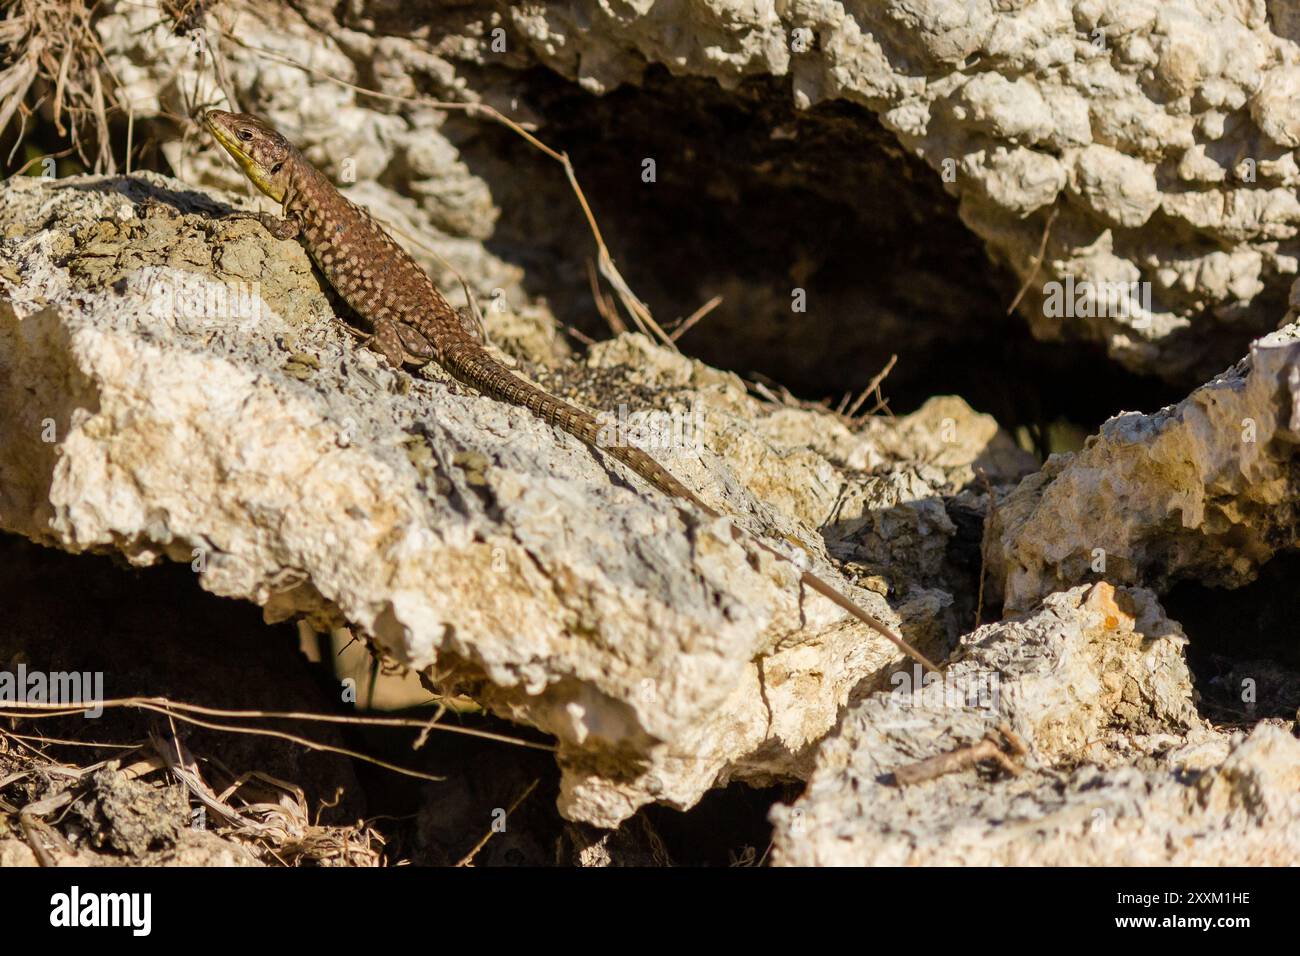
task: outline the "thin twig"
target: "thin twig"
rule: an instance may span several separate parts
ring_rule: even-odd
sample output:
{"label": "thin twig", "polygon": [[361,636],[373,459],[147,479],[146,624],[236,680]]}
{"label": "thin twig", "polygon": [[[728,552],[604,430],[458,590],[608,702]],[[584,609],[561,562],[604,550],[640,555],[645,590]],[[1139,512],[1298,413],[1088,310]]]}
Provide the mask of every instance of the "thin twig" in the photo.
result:
{"label": "thin twig", "polygon": [[57,159],[62,158],[74,151],[75,147],[69,147],[54,153],[50,153],[34,157],[25,164],[9,178],[13,178],[24,175],[29,168],[50,158]]}
{"label": "thin twig", "polygon": [[895,366],[898,358],[897,354],[891,354],[887,364],[870,381],[857,400],[845,413],[844,417],[852,420],[862,404],[868,395],[875,393],[879,403],[883,403],[883,397],[880,393],[881,384]]}
{"label": "thin twig", "polygon": [[701,320],[716,308],[723,300],[722,295],[715,295],[675,327],[670,334],[671,339],[675,342]]}
{"label": "thin twig", "polygon": [[984,528],[981,538],[981,561],[978,586],[977,610],[974,625],[977,630],[981,626],[983,609],[988,548],[987,544],[989,524],[996,515],[996,503],[994,493],[986,472],[982,468],[977,471],[978,478],[982,481],[988,497],[988,507],[985,515]]}
{"label": "thin twig", "polygon": [[592,295],[598,311],[614,335],[619,335],[628,331],[627,327],[610,298],[600,286],[599,275],[593,261],[589,258],[586,264]]}
{"label": "thin twig", "polygon": [[[166,714],[184,712],[231,718],[259,718],[370,726],[404,727],[424,729],[429,721],[411,718],[385,718],[299,712],[285,712],[212,708],[176,701],[162,697],[128,697],[94,702],[95,707],[138,707]],[[85,712],[89,705],[76,706],[56,703],[21,702],[6,702],[2,706],[21,712],[12,713],[0,708],[0,716],[23,717],[79,715]],[[437,729],[449,732],[507,743],[527,748],[553,752],[556,748],[552,745],[523,740],[492,732],[441,724]]]}
{"label": "thin twig", "polygon": [[943,754],[897,768],[893,773],[894,784],[901,786],[913,785],[966,769],[984,761],[992,760],[1002,769],[1012,776],[1018,776],[1023,768],[1011,758],[1021,759],[1027,754],[1027,749],[1022,739],[1005,723],[1000,723],[995,732],[990,732],[977,743],[963,746]]}
{"label": "thin twig", "polygon": [[[206,729],[282,739],[312,750],[337,754],[365,762],[402,775],[440,783],[445,778],[400,766],[363,753],[314,741],[294,734],[263,728],[216,723],[196,718],[193,713],[241,718],[289,719],[374,726],[402,726],[426,729],[429,722],[402,718],[366,718],[295,712],[238,711],[204,707],[158,698],[133,697],[95,702],[99,708],[117,707],[136,708],[159,713]],[[86,707],[28,702],[13,702],[0,709],[0,717],[17,717],[34,718],[60,716],[84,713]],[[520,740],[484,731],[446,725],[436,725],[439,730],[506,742],[533,749],[555,751],[553,746]]]}
{"label": "thin twig", "polygon": [[1059,206],[1053,206],[1044,226],[1037,252],[1033,260],[1033,267],[1008,308],[1006,314],[1011,315],[1015,310],[1037,276],[1043,262],[1051,229],[1059,213]]}
{"label": "thin twig", "polygon": [[[475,845],[466,856],[461,859],[455,866],[459,867],[466,867],[472,865],[473,860],[496,832],[495,827],[489,827],[488,831]],[[540,778],[535,778],[523,792],[511,805],[506,812],[505,818],[507,819],[537,787]]]}

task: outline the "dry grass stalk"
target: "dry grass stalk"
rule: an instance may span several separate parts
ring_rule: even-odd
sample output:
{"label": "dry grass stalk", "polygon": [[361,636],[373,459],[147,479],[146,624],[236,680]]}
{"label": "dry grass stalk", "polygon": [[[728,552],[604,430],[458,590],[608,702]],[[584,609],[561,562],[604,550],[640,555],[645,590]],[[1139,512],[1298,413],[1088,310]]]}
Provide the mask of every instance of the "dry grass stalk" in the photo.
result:
{"label": "dry grass stalk", "polygon": [[[122,87],[108,63],[91,21],[95,6],[82,0],[0,0],[0,117],[0,135],[16,117],[20,121],[18,143],[22,143],[29,119],[37,110],[45,111],[58,135],[68,137],[85,166],[99,172],[117,172],[111,148],[109,116],[125,110],[116,93]],[[106,89],[102,75],[107,74],[112,84]],[[93,157],[85,150],[93,144]]]}

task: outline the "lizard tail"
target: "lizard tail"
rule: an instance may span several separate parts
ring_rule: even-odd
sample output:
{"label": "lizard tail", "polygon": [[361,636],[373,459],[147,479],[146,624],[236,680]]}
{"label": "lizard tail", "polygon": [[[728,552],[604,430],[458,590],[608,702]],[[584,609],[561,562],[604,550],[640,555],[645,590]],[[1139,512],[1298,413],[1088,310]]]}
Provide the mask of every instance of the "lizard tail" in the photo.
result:
{"label": "lizard tail", "polygon": [[[711,518],[720,517],[720,513],[708,506],[648,454],[630,445],[602,441],[603,426],[594,416],[551,395],[513,374],[476,342],[464,340],[447,345],[439,360],[450,371],[477,389],[496,399],[525,408],[538,418],[575,436],[594,449],[606,453],[625,464],[643,479],[667,495],[690,503]],[[809,571],[801,569],[801,583],[825,597],[877,632],[930,671],[938,672],[938,667],[889,628],[827,582]],[[761,548],[788,562],[787,556],[732,523],[731,532],[737,542],[747,538]]]}
{"label": "lizard tail", "polygon": [[718,513],[703,503],[691,490],[672,475],[650,455],[631,445],[610,442],[601,434],[607,430],[594,416],[547,393],[510,372],[477,343],[458,342],[445,348],[441,360],[445,367],[471,385],[494,398],[525,408],[538,418],[576,437],[591,447],[622,462],[643,479],[669,496],[688,501],[711,517],[719,517]]}
{"label": "lizard tail", "polygon": [[808,571],[802,571],[801,582],[813,590],[827,598],[894,644],[897,648],[915,660],[928,670],[937,674],[940,668],[889,628],[827,582]]}

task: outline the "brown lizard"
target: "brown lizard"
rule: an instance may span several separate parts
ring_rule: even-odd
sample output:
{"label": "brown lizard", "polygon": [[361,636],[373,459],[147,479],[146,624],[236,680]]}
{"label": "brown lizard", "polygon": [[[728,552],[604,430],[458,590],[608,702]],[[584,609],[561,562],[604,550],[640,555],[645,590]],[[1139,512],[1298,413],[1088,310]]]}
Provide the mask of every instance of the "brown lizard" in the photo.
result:
{"label": "brown lizard", "polygon": [[[594,416],[555,397],[516,376],[488,352],[414,259],[362,208],[350,201],[280,133],[254,115],[211,110],[204,117],[208,129],[261,191],[283,206],[283,218],[264,212],[256,216],[277,239],[298,238],[329,283],[371,328],[369,344],[395,367],[434,361],[471,386],[495,399],[522,406],[542,420],[573,435],[594,449],[608,453],[664,493],[689,503],[711,518],[721,517],[649,455],[631,445],[615,445],[601,439],[602,426]],[[799,567],[801,583],[830,600],[878,632],[926,668],[937,671],[937,667],[877,619],[812,572]],[[754,544],[790,563],[792,559],[754,537]],[[740,541],[744,532],[732,523],[731,534]]]}

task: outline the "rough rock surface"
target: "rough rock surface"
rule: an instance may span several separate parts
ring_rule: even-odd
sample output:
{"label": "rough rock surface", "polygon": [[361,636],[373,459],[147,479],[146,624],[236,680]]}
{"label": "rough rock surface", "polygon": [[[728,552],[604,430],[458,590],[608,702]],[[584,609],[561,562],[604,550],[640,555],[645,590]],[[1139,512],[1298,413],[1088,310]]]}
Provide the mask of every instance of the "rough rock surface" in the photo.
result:
{"label": "rough rock surface", "polygon": [[[897,657],[891,646],[814,595],[799,595],[794,566],[735,543],[722,522],[701,521],[525,412],[472,394],[432,369],[416,380],[383,366],[339,324],[299,244],[273,240],[254,220],[221,218],[228,206],[173,179],[142,177],[8,181],[0,191],[7,222],[0,243],[0,527],[69,551],[117,552],[141,566],[166,558],[192,565],[206,590],[259,603],[270,621],[304,614],[321,628],[348,621],[407,664],[509,716],[555,734],[564,775],[560,807],[569,817],[610,827],[652,800],[686,808],[719,782],[798,776],[853,691],[881,679]],[[871,611],[935,654],[957,636],[943,570],[944,542],[955,533],[941,502],[970,481],[974,464],[1008,480],[1024,473],[1025,460],[988,420],[951,398],[857,434],[832,414],[760,403],[735,378],[628,336],[595,347],[583,365],[534,372],[541,383],[618,420],[622,404],[647,416],[625,416],[630,432],[709,502],[770,539],[795,543],[832,580],[820,526],[839,558],[864,566],[871,590],[848,587]]]}
{"label": "rough rock surface", "polygon": [[[179,833],[180,845],[163,851],[154,851],[142,854],[136,860],[136,865],[151,867],[251,867],[260,865],[252,855],[237,845],[222,840],[213,834],[200,830],[190,830]],[[34,867],[40,865],[35,855],[28,845],[21,840],[0,838],[0,868],[21,867]],[[104,866],[121,866],[120,858],[105,861],[87,853],[62,859],[60,865],[79,867]]]}
{"label": "rough rock surface", "polygon": [[[925,348],[984,327],[989,292],[950,229],[959,220],[1027,287],[1021,311],[1039,337],[1094,340],[1128,368],[1199,381],[1276,323],[1298,264],[1300,6],[1292,0],[1117,0],[654,3],[268,4],[212,7],[206,33],[179,37],[153,3],[103,3],[95,22],[144,140],[158,142],[177,176],[7,182],[0,193],[0,527],[54,547],[190,565],[206,590],[262,605],[268,619],[354,626],[408,666],[558,739],[562,811],[575,821],[613,827],[651,801],[688,808],[711,786],[812,776],[803,799],[775,810],[777,863],[1292,863],[1300,846],[1296,739],[1270,720],[1233,737],[1199,717],[1180,630],[1153,596],[1181,578],[1235,588],[1295,543],[1300,324],[1259,340],[1248,358],[1170,409],[1116,417],[1076,455],[1057,457],[1011,492],[1027,461],[992,421],[954,398],[934,398],[909,417],[852,423],[817,409],[756,401],[739,379],[627,335],[595,346],[578,362],[555,332],[586,291],[590,239],[557,166],[499,128],[429,101],[486,102],[573,143],[604,139],[635,163],[627,127],[647,127],[664,179],[687,176],[685,206],[652,210],[668,237],[625,228],[692,308],[717,290],[742,322],[746,347],[794,351],[831,382],[842,372],[814,345],[829,341],[859,377],[861,340]],[[621,422],[705,499],[769,541],[784,541],[927,651],[948,649],[973,610],[981,470],[993,480],[995,506],[984,542],[991,586],[1020,617],[965,636],[944,697],[910,693],[891,647],[793,584],[794,570],[657,496],[577,442],[429,371],[415,379],[385,368],[347,335],[298,245],[272,241],[254,222],[219,219],[231,198],[191,184],[247,190],[228,162],[177,118],[230,98],[280,124],[318,165],[388,223],[447,291],[460,273],[486,308],[491,337],[539,384]],[[1002,721],[1030,743],[1022,776],[970,770],[900,790],[888,778],[898,767],[978,740]],[[706,228],[779,239],[747,274],[696,274],[691,238]],[[1271,714],[1295,712],[1294,670],[1237,655],[1215,679],[1230,704],[1242,678],[1277,677]],[[620,856],[619,840],[576,829],[575,857],[596,863]],[[1151,306],[1116,312],[1100,284],[1146,283]],[[820,309],[793,315],[788,286],[809,286]],[[859,231],[836,232],[832,220],[847,209]],[[22,849],[0,842],[0,857],[23,863]],[[817,284],[844,276],[840,299]]]}
{"label": "rough rock surface", "polygon": [[1248,357],[1177,404],[1150,415],[1127,413],[1113,418],[1075,454],[1056,455],[998,504],[987,527],[990,576],[1010,609],[1027,609],[1048,593],[1098,578],[1162,590],[1180,578],[1225,587],[1238,587],[1253,580],[1262,564],[1300,541],[1300,325],[1290,325],[1255,342]]}
{"label": "rough rock surface", "polygon": [[[362,69],[375,70],[381,79],[399,70],[401,74],[377,85],[394,96],[413,95],[415,82],[432,82],[458,100],[451,86],[455,71],[439,57],[394,40],[383,41],[350,31],[324,36],[286,5],[275,3],[220,10],[202,32],[180,36],[155,3],[109,3],[95,23],[136,117],[187,117],[199,108],[231,104],[218,82],[211,51],[218,43],[229,86],[243,109],[256,110],[286,131],[314,164],[345,185],[387,225],[458,304],[461,276],[483,305],[495,334],[541,359],[566,353],[546,303],[524,291],[524,270],[489,251],[485,243],[501,213],[484,175],[470,172],[457,145],[466,132],[454,114],[407,102],[400,114],[393,103],[364,100],[348,85],[362,82]],[[157,128],[164,155],[180,179],[251,195],[267,209],[277,208],[255,191],[205,132],[192,126]]]}
{"label": "rough rock surface", "polygon": [[[994,257],[1030,286],[1020,308],[1039,337],[1095,340],[1128,368],[1197,382],[1235,358],[1248,339],[1273,327],[1297,270],[1300,169],[1293,152],[1300,143],[1300,9],[1293,0],[1049,0],[1002,2],[888,0],[867,5],[815,0],[777,3],[688,0],[670,3],[471,3],[433,10],[372,5],[296,4],[302,15],[256,10],[219,14],[209,33],[224,29],[241,42],[222,41],[232,87],[250,106],[286,123],[329,170],[348,175],[423,234],[442,234],[435,245],[480,287],[531,304],[544,324],[546,309],[522,292],[521,271],[483,251],[505,203],[527,199],[488,159],[465,165],[475,135],[423,102],[366,99],[329,78],[379,87],[388,97],[436,96],[497,103],[526,117],[533,108],[522,71],[538,63],[600,96],[644,81],[650,66],[736,90],[749,81],[773,81],[770,94],[804,111],[828,102],[863,106],[960,201],[961,217]],[[219,98],[209,65],[147,5],[122,3],[99,22],[104,43],[140,114],[188,112],[189,101]],[[213,168],[210,159],[192,156],[194,141],[159,131],[182,178]],[[1144,283],[1150,299],[1130,311],[1107,300],[1105,283]],[[1044,308],[1052,287],[1071,276],[1081,291],[1064,316]],[[925,323],[895,322],[876,311],[862,319],[896,337],[925,334]],[[893,178],[860,183],[860,190],[903,192],[916,189],[900,166]],[[772,186],[801,175],[797,156],[781,162]],[[805,185],[814,188],[830,171],[808,160]],[[871,219],[871,196],[838,197]],[[796,124],[771,129],[774,143],[797,134]],[[1047,232],[1046,257],[1037,265],[1038,244]],[[794,264],[795,285],[810,268]]]}
{"label": "rough rock surface", "polygon": [[[806,793],[791,806],[777,805],[772,814],[776,829],[773,859],[777,865],[1278,865],[1294,863],[1300,848],[1300,741],[1275,723],[1260,723],[1247,735],[1215,732],[1197,716],[1180,625],[1166,618],[1152,592],[1101,584],[1054,593],[1033,614],[980,628],[962,639],[958,660],[946,671],[946,683],[925,687],[899,673],[893,690],[874,693],[849,711],[837,732],[822,745]],[[900,788],[892,777],[897,769],[980,740],[999,723],[1007,723],[1029,747],[1020,776],[992,772],[991,763]]]}
{"label": "rough rock surface", "polygon": [[[1296,272],[1300,171],[1292,151],[1300,145],[1298,12],[1294,2],[1195,0],[1059,0],[995,3],[942,0],[848,4],[826,0],[739,4],[699,0],[687,3],[647,3],[630,12],[594,4],[510,4],[510,24],[543,62],[598,92],[638,79],[648,63],[664,64],[676,74],[708,76],[727,86],[754,75],[788,76],[798,108],[838,99],[866,105],[960,197],[963,219],[1031,289],[1022,310],[1040,337],[1082,337],[1105,343],[1113,356],[1132,368],[1171,376],[1220,367],[1245,343],[1241,328],[1268,329]],[[1043,311],[1043,284],[1068,277],[1093,283],[1150,282],[1152,304],[1131,314],[1048,316]],[[1057,212],[1041,269],[1034,262],[1050,209]]]}

